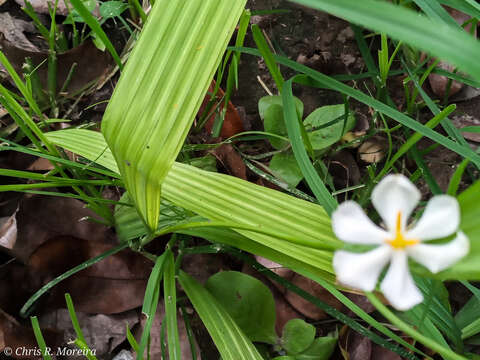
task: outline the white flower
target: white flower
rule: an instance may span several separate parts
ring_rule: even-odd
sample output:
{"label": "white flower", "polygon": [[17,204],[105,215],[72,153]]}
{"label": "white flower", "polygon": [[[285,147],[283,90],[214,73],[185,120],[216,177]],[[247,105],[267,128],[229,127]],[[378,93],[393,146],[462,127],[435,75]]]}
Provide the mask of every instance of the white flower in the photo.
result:
{"label": "white flower", "polygon": [[[332,216],[332,227],[337,237],[346,243],[380,245],[369,252],[355,253],[341,250],[334,253],[333,266],[340,283],[353,288],[365,291],[373,291],[382,271],[389,262],[390,265],[380,287],[382,292],[392,306],[399,310],[407,310],[423,301],[423,296],[415,284],[408,268],[408,257],[423,265],[434,274],[452,265],[467,254],[469,250],[469,240],[463,232],[459,231],[460,212],[457,200],[453,197],[445,195],[434,196],[428,203],[422,216],[412,229],[407,228],[407,220],[418,203],[421,196],[417,188],[404,175],[388,175],[374,189],[371,197],[373,205],[383,220],[387,230],[378,227],[368,218],[356,202],[348,201],[341,204]],[[431,240],[446,237],[455,233],[457,237],[445,244],[425,244]]]}

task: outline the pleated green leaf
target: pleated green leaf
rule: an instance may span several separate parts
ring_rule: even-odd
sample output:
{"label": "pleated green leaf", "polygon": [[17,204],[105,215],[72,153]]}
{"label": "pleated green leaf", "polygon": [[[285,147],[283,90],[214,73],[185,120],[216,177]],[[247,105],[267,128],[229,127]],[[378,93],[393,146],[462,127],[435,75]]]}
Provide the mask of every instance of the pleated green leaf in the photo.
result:
{"label": "pleated green leaf", "polygon": [[180,283],[208,331],[221,355],[222,359],[227,360],[264,360],[258,352],[254,345],[245,335],[228,313],[216,300],[213,296],[194,279],[183,271],[180,271],[178,277]]}
{"label": "pleated green leaf", "polygon": [[[321,272],[323,277],[329,281],[334,281],[333,270],[331,264],[332,250],[341,247],[343,243],[336,239],[332,231],[329,217],[321,206],[293,197],[289,195],[229,176],[201,170],[185,164],[174,163],[163,184],[163,196],[176,205],[192,211],[210,220],[225,221],[256,226],[268,231],[280,234],[278,238],[273,236],[246,230],[236,230],[241,234],[253,240],[264,248],[269,248],[314,268]],[[52,142],[114,171],[118,171],[111,155],[101,134],[90,130],[73,129],[46,133]],[[282,235],[295,239],[295,243],[283,240]]]}
{"label": "pleated green leaf", "polygon": [[[255,252],[250,244],[240,248],[257,253],[261,250],[266,256],[276,254],[274,261],[282,263],[282,253],[293,261],[297,261],[321,271],[325,279],[334,280],[333,271],[331,266],[332,252],[314,248],[337,248],[343,245],[336,239],[330,227],[330,221],[322,207],[287,195],[224,175],[203,171],[184,164],[175,163],[165,181],[164,188],[165,198],[178,205],[213,220],[235,221],[239,223],[272,227],[273,231],[286,232],[298,238],[297,244],[267,235],[245,230],[237,230],[241,234],[258,243],[259,247]],[[480,182],[477,182],[458,197],[461,210],[461,223],[460,228],[468,236],[471,243],[471,251],[464,259],[435,277],[442,279],[455,279],[480,280],[480,228],[478,220],[480,216]],[[102,134],[88,130],[73,129],[46,133],[51,142],[106,167],[110,170],[118,172],[113,156],[106,146]]]}
{"label": "pleated green leaf", "polygon": [[126,186],[142,218],[152,231],[157,227],[160,206],[161,186],[182,145],[247,0],[195,0],[183,1],[157,0],[116,87],[102,121],[102,131],[113,154]]}

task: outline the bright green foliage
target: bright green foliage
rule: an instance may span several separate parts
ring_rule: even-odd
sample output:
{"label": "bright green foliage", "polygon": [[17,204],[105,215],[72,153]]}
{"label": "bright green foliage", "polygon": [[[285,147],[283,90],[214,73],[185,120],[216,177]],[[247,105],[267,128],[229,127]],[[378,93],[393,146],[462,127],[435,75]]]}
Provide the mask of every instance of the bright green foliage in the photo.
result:
{"label": "bright green foliage", "polygon": [[270,170],[277,176],[282,180],[284,180],[290,187],[295,188],[303,178],[303,175],[299,167],[293,154],[289,152],[279,153],[274,155],[271,160],[269,166]]}
{"label": "bright green foliage", "polygon": [[161,185],[181,148],[203,98],[243,9],[246,0],[199,0],[183,1],[157,0],[110,101],[102,122],[102,130],[116,160],[126,186],[135,205],[149,229],[155,230],[158,222],[161,193]]}
{"label": "bright green foliage", "polygon": [[480,279],[480,228],[479,224],[480,214],[480,181],[471,186],[458,197],[461,209],[461,221],[460,228],[469,238],[471,247],[470,252],[465,258],[450,268],[440,273],[439,277],[443,279],[462,279],[469,280]]}
{"label": "bright green foliage", "polygon": [[[168,175],[163,186],[163,193],[166,199],[179,206],[192,211],[208,219],[222,221],[235,221],[241,224],[248,224],[279,233],[279,238],[246,230],[237,231],[254,241],[256,245],[249,244],[244,250],[256,253],[260,251],[266,255],[260,248],[277,257],[273,260],[285,264],[284,259],[291,264],[290,260],[299,261],[310,269],[315,268],[315,272],[320,271],[321,276],[328,281],[334,280],[331,262],[333,252],[320,249],[331,249],[341,247],[342,243],[336,239],[331,229],[330,220],[322,207],[273,190],[221,174],[203,171],[184,164],[175,163]],[[88,130],[73,129],[47,133],[49,140],[56,144],[114,171],[119,172],[114,159],[103,138],[102,134]],[[282,236],[289,235],[295,243],[283,240]]]}
{"label": "bright green foliage", "polygon": [[[259,114],[261,119],[264,119],[266,110],[271,106],[274,105],[279,105],[281,106],[283,104],[281,96],[266,96],[261,98],[258,102],[258,106]],[[300,119],[303,115],[304,107],[303,103],[299,98],[295,97],[294,98],[297,109]]]}
{"label": "bright green foliage", "polygon": [[257,279],[249,275],[240,272],[230,271],[224,271],[216,274],[209,278],[205,286],[208,291],[215,297],[235,321],[249,339],[256,342],[262,342],[274,344],[277,337],[275,331],[275,320],[276,318],[274,297],[267,286]]}
{"label": "bright green foliage", "polygon": [[283,347],[289,355],[295,355],[300,353],[305,350],[313,343],[316,331],[315,327],[312,325],[307,323],[301,319],[292,319],[286,323],[283,329],[281,341]]}
{"label": "bright green foliage", "polygon": [[321,150],[327,148],[341,139],[341,138],[345,133],[353,128],[355,124],[355,116],[350,111],[345,122],[345,107],[342,103],[337,105],[330,105],[321,107],[313,111],[304,121],[312,147],[315,150]]}
{"label": "bright green foliage", "polygon": [[[264,117],[264,129],[267,133],[271,133],[282,136],[287,137],[287,131],[284,120],[283,115],[283,107],[277,104],[273,104],[265,110]],[[278,138],[274,137],[270,137],[269,141],[275,149],[285,149],[288,145],[288,141]]]}
{"label": "bright green foliage", "polygon": [[194,279],[183,271],[179,272],[178,279],[184,290],[206,327],[220,354],[224,360],[264,360],[254,346],[227,312],[209,292]]}

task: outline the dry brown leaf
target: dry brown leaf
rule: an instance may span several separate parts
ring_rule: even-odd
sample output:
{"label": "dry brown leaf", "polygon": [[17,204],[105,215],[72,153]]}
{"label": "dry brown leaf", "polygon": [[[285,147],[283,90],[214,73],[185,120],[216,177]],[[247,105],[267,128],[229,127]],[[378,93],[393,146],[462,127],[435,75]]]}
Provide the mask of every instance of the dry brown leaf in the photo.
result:
{"label": "dry brown leaf", "polygon": [[216,157],[222,164],[227,170],[230,175],[240,178],[247,181],[246,167],[241,156],[237,153],[231,144],[223,144],[214,150],[213,153]]}
{"label": "dry brown leaf", "polygon": [[107,243],[115,244],[115,239],[113,233],[107,227],[91,221],[81,220],[89,217],[98,219],[98,216],[93,212],[85,207],[84,203],[75,199],[35,195],[31,196],[29,195],[23,198],[19,205],[19,210],[17,214],[17,240],[12,252],[15,257],[26,263],[33,251],[47,240],[56,236],[73,236],[77,238]]}
{"label": "dry brown leaf", "polygon": [[[38,346],[32,328],[20,324],[17,320],[0,309],[0,351],[2,351],[2,355],[5,348],[8,347],[12,350],[12,354],[11,358],[18,359],[41,359],[41,356],[37,356],[32,352],[39,347]],[[47,328],[42,328],[42,333],[48,346],[55,348],[59,343],[60,334],[55,331]],[[30,349],[32,353],[27,353]]]}
{"label": "dry brown leaf", "polygon": [[[132,310],[120,314],[110,315],[105,315],[101,314],[95,315],[88,314],[78,311],[76,313],[82,331],[88,345],[91,350],[95,350],[97,358],[105,358],[112,353],[112,351],[126,339],[126,325],[131,328],[140,322],[138,310]],[[68,310],[64,309],[59,309],[44,315],[39,318],[39,322],[42,328],[49,327],[63,333],[62,345],[67,347],[69,342],[76,337],[69,314]],[[69,346],[75,348],[73,344]],[[75,305],[75,299],[73,299]]]}
{"label": "dry brown leaf", "polygon": [[[244,126],[239,114],[238,114],[237,110],[231,101],[229,101],[222,128],[220,135],[220,137],[224,138],[228,138],[240,132],[244,131]],[[202,115],[205,110],[207,105],[211,98],[210,94],[213,93],[214,88],[216,83],[213,79],[210,86],[199,110],[197,115]],[[205,125],[205,127],[210,134],[214,123],[217,112],[214,112],[208,119]],[[224,105],[223,97],[224,99],[225,94],[220,87],[216,96],[216,102],[223,101],[218,108],[218,112],[222,110]]]}
{"label": "dry brown leaf", "polygon": [[17,229],[16,212],[9,217],[0,217],[0,246],[8,249],[12,249],[15,245],[17,238]]}
{"label": "dry brown leaf", "polygon": [[[57,54],[57,88],[60,89],[63,85],[74,63],[78,63],[66,91],[70,93],[73,93],[82,89],[89,83],[98,79],[107,71],[112,63],[111,57],[107,52],[103,52],[97,49],[91,41],[86,41],[80,45],[63,53]],[[43,65],[37,68],[37,72],[44,89],[47,89],[47,66],[45,61],[48,57],[48,52],[40,51],[36,51],[18,47],[16,42],[11,42],[0,36],[0,46],[5,55],[12,64],[15,70],[19,73],[23,72],[22,67],[25,62],[26,57],[31,58],[34,66]]]}
{"label": "dry brown leaf", "polygon": [[[335,308],[339,310],[344,306],[338,300],[325,289],[317,283],[299,274],[295,274],[291,281],[295,285],[306,291],[317,298]],[[287,291],[285,297],[288,302],[299,312],[310,319],[319,320],[327,318],[328,316],[325,312],[313,304],[291,291]]]}
{"label": "dry brown leaf", "polygon": [[[91,313],[111,314],[120,313],[141,306],[148,277],[152,267],[152,263],[142,256],[128,249],[108,257],[78,273],[55,286],[46,299],[50,307],[61,307],[63,303],[63,296],[66,292],[70,293],[75,302],[76,308],[80,311]],[[72,237],[56,237],[44,243],[34,252],[30,258],[29,266],[33,276],[42,279],[44,283],[72,268],[110,249],[112,245],[99,242],[87,241]]]}

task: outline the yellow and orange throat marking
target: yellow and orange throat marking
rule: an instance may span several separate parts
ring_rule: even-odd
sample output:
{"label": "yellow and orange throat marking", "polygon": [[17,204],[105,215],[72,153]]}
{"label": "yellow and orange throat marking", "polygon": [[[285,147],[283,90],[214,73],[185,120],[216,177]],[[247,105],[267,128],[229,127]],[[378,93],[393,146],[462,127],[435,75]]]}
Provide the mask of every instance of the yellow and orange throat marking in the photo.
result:
{"label": "yellow and orange throat marking", "polygon": [[416,244],[419,243],[419,239],[406,239],[402,233],[401,218],[402,215],[401,212],[398,212],[396,221],[395,238],[390,240],[387,240],[387,243],[391,245],[394,249],[399,250],[401,250],[407,247],[407,246],[411,246]]}

